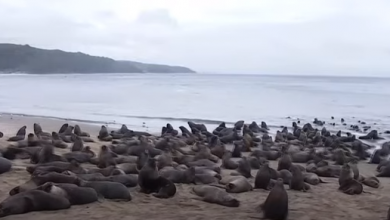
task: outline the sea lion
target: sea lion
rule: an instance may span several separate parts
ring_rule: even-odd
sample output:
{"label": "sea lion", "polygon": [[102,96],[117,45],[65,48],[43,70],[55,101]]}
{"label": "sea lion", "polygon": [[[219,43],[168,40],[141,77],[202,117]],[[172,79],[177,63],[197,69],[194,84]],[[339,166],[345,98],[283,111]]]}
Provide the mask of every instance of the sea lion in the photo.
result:
{"label": "sea lion", "polygon": [[138,167],[136,163],[123,163],[116,165],[117,168],[122,170],[125,174],[138,174],[139,172],[139,171]]}
{"label": "sea lion", "polygon": [[41,174],[36,176],[32,176],[31,179],[35,184],[39,186],[47,182],[60,183],[69,183],[77,185],[79,185],[81,180],[79,178],[60,173],[54,172],[49,172],[51,173]]}
{"label": "sea lion", "polygon": [[73,160],[78,162],[79,163],[85,163],[90,162],[90,161],[94,156],[95,155],[87,152],[83,152],[77,151],[75,152],[70,152],[63,154],[63,156],[67,161],[71,161]]}
{"label": "sea lion", "polygon": [[278,178],[279,178],[283,179],[283,183],[285,184],[289,184],[292,178],[292,173],[288,170],[284,169],[279,171],[278,172]]}
{"label": "sea lion", "polygon": [[24,140],[26,135],[26,130],[27,126],[22,126],[17,132],[15,136],[11,137],[6,141],[9,141],[14,142]]}
{"label": "sea lion", "polygon": [[237,142],[233,142],[234,147],[232,153],[232,157],[235,158],[241,158],[242,152],[240,143],[236,141]]}
{"label": "sea lion", "polygon": [[100,168],[104,168],[109,166],[112,165],[116,165],[114,158],[115,157],[117,157],[117,155],[110,151],[106,145],[102,145],[100,149],[100,151],[98,155],[98,162],[97,166]]}
{"label": "sea lion", "polygon": [[74,134],[78,136],[85,137],[90,137],[90,134],[86,132],[81,131],[81,130],[80,126],[76,124],[74,127]]}
{"label": "sea lion", "polygon": [[28,191],[34,189],[35,189],[39,186],[31,179],[22,184],[13,188],[9,191],[9,195],[12,196],[22,192]]}
{"label": "sea lion", "polygon": [[78,136],[73,134],[72,136],[74,136],[74,140],[73,144],[71,148],[71,151],[80,151],[84,148],[84,144],[82,139]]}
{"label": "sea lion", "polygon": [[147,161],[140,171],[139,174],[138,179],[138,183],[141,188],[141,192],[148,194],[150,193],[154,193],[152,195],[158,198],[166,198],[173,197],[176,193],[176,188],[174,184],[169,180],[159,175],[157,168],[157,164],[155,159],[149,157]]}
{"label": "sea lion", "polygon": [[251,191],[253,190],[253,187],[245,177],[242,177],[238,178],[229,182],[230,183],[226,184],[226,192],[233,193],[241,193]]}
{"label": "sea lion", "polygon": [[249,162],[247,158],[248,157],[242,157],[240,161],[239,159],[238,165],[237,172],[247,178],[248,178],[252,177],[251,172],[251,167]]}
{"label": "sea lion", "polygon": [[65,198],[68,199],[72,206],[73,205],[80,205],[92,203],[97,201],[98,199],[98,195],[96,191],[94,189],[86,187],[80,187],[76,185],[72,184],[64,184],[66,183],[57,184],[50,182],[48,182],[38,187],[37,190],[42,190],[48,193],[54,194]]}
{"label": "sea lion", "polygon": [[60,134],[64,133],[69,125],[70,124],[66,123],[64,124],[60,127],[60,128],[58,132],[58,134]]}
{"label": "sea lion", "polygon": [[112,141],[112,135],[111,137],[109,133],[108,132],[108,128],[107,130],[106,126],[102,125],[100,130],[99,132],[98,139],[101,141]]}
{"label": "sea lion", "polygon": [[34,134],[39,138],[46,137],[50,138],[51,136],[51,134],[47,132],[43,132],[42,128],[39,124],[35,123],[33,125]]}
{"label": "sea lion", "polygon": [[53,139],[52,140],[52,145],[58,148],[63,149],[67,148],[68,146],[60,137],[58,133],[54,132],[53,131],[51,135]]}
{"label": "sea lion", "polygon": [[132,197],[125,185],[124,185],[120,183],[107,181],[81,181],[80,184],[81,187],[86,187],[93,188],[97,193],[97,194],[102,196],[107,199],[130,201],[132,200]]}
{"label": "sea lion", "polygon": [[28,190],[30,191],[23,192],[9,197],[0,203],[0,217],[3,217],[11,215],[22,214],[34,211],[41,211],[58,210],[67,209],[71,207],[70,201],[63,197],[49,193],[39,190]]}
{"label": "sea lion", "polygon": [[200,197],[202,197],[202,201],[210,203],[217,204],[228,207],[238,207],[240,206],[240,202],[228,193],[221,189],[213,186],[203,185],[199,186],[196,186],[192,188],[192,192],[196,195]]}
{"label": "sea lion", "polygon": [[225,151],[225,152],[222,158],[222,167],[226,169],[231,169],[233,170],[238,168],[238,166],[237,162],[236,162],[231,159],[232,155],[232,153],[228,151]]}
{"label": "sea lion", "polygon": [[362,177],[361,183],[367,186],[374,188],[379,188],[380,184],[380,182],[378,178],[374,177]]}
{"label": "sea lion", "polygon": [[308,187],[304,182],[304,177],[302,172],[296,165],[292,165],[290,168],[290,170],[292,174],[292,178],[289,185],[290,187],[290,189],[295,190],[306,192],[308,188]]}
{"label": "sea lion", "polygon": [[264,203],[260,205],[260,209],[261,208],[263,212],[264,218],[275,220],[286,220],[288,215],[288,195],[285,189],[283,184],[283,180],[279,178],[275,183],[274,187],[272,189],[268,195]]}
{"label": "sea lion", "polygon": [[10,171],[12,167],[12,165],[11,161],[10,161],[7,159],[0,156],[0,174],[2,174]]}
{"label": "sea lion", "polygon": [[339,184],[339,190],[346,194],[353,195],[357,194],[361,194],[363,191],[363,185],[353,178],[353,174],[350,165],[347,163],[345,163],[342,167],[340,175],[338,180]]}
{"label": "sea lion", "polygon": [[290,155],[286,152],[288,151],[284,150],[282,155],[279,159],[278,162],[278,166],[277,171],[283,170],[284,169],[289,170],[292,165],[292,161]]}
{"label": "sea lion", "polygon": [[322,179],[318,177],[318,175],[314,173],[310,173],[307,172],[303,173],[304,178],[304,182],[305,182],[312,185],[318,185],[320,183],[327,183],[323,181],[322,180]]}
{"label": "sea lion", "polygon": [[187,184],[194,183],[195,181],[195,176],[196,174],[195,167],[191,167],[185,170],[169,169],[165,170],[161,170],[160,173],[161,176],[173,182],[174,183],[182,183]]}
{"label": "sea lion", "polygon": [[270,168],[268,163],[266,163],[262,166],[261,166],[257,173],[255,177],[255,181],[254,188],[256,188],[268,190],[269,188],[269,184],[271,179],[271,175]]}

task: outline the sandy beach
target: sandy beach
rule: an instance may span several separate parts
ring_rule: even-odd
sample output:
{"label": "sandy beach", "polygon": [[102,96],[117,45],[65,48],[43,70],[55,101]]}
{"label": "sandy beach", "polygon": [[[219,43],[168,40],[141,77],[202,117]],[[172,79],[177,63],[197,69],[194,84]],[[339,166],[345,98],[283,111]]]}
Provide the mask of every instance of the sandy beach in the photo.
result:
{"label": "sandy beach", "polygon": [[[121,219],[135,220],[152,219],[190,220],[211,219],[215,220],[236,219],[258,219],[263,216],[255,208],[265,200],[269,192],[264,190],[257,190],[233,195],[242,202],[239,208],[231,208],[207,203],[197,200],[197,196],[190,193],[191,185],[177,184],[178,192],[172,199],[158,199],[152,196],[139,193],[137,187],[129,189],[133,197],[131,202],[116,202],[105,200],[86,205],[74,206],[67,210],[56,211],[32,212],[27,214],[8,216],[3,219],[17,220],[21,219],[38,220],[55,220],[71,219],[75,220],[94,219],[108,219],[112,220]],[[364,186],[365,194],[350,196],[338,191],[338,183],[336,178],[322,178],[326,183],[315,186],[307,193],[287,190],[289,198],[289,220],[339,220],[343,219],[356,220],[386,219],[387,211],[390,204],[390,178],[380,178],[381,186],[377,189]],[[6,148],[10,143],[6,141],[8,137],[13,136],[20,127],[27,125],[27,133],[32,132],[33,123],[39,123],[45,131],[57,131],[63,123],[76,124],[75,122],[45,118],[3,115],[0,119],[0,131],[4,132],[4,137],[0,139],[0,148]],[[11,171],[0,175],[1,186],[0,191],[0,201],[4,200],[11,189],[29,179],[29,174],[24,170],[29,161],[15,160]],[[361,174],[370,176],[375,175],[375,166],[361,160],[359,166]],[[100,126],[76,122],[84,131],[88,131],[95,140]],[[97,153],[101,143],[97,142],[88,145]],[[55,149],[58,154],[68,152],[70,149]],[[270,165],[275,169],[277,164],[274,160]],[[256,175],[257,170],[252,170],[252,175]],[[251,179],[251,184],[255,180]]]}

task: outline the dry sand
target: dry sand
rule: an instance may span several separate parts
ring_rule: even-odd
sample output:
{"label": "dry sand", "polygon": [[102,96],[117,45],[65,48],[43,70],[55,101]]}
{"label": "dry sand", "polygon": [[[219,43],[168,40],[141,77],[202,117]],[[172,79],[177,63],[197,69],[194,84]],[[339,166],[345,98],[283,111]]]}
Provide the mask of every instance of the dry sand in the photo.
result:
{"label": "dry sand", "polygon": [[[269,192],[260,190],[233,195],[241,201],[241,206],[237,208],[229,208],[196,200],[196,196],[190,193],[191,185],[177,185],[178,192],[173,199],[158,199],[148,195],[138,193],[136,188],[130,189],[134,200],[130,202],[114,202],[107,200],[87,205],[75,206],[67,210],[57,211],[36,212],[20,215],[8,216],[3,219],[16,220],[20,219],[39,220],[59,220],[70,219],[74,220],[97,219],[114,220],[118,219],[139,220],[150,219],[190,220],[211,219],[215,220],[238,219],[259,219],[262,214],[256,211],[256,207],[265,200]],[[338,185],[336,178],[323,178],[327,183],[312,187],[311,191],[305,193],[288,190],[290,211],[289,220],[357,220],[385,220],[390,200],[390,179],[380,177],[381,185],[379,189],[364,187],[367,192],[360,195],[350,196],[337,191]],[[34,122],[39,122],[45,131],[57,131],[64,122],[75,124],[68,121],[34,117],[12,116],[2,115],[0,119],[0,131],[4,132],[4,137],[0,139],[0,147],[4,148],[10,144],[5,139],[14,135],[19,128],[25,124],[28,128],[28,132],[32,132],[32,126]],[[0,201],[4,200],[8,195],[9,190],[27,180],[29,176],[24,167],[29,161],[12,161],[15,165],[11,171],[0,175],[1,186],[0,191]],[[361,162],[359,167],[362,174],[367,175],[374,175],[376,166]],[[78,123],[83,131],[90,132],[95,138],[100,126]],[[89,145],[96,150],[101,145],[98,143]],[[272,167],[276,168],[276,163],[272,162]],[[59,153],[64,150],[55,149]],[[257,170],[252,170],[254,176]]]}

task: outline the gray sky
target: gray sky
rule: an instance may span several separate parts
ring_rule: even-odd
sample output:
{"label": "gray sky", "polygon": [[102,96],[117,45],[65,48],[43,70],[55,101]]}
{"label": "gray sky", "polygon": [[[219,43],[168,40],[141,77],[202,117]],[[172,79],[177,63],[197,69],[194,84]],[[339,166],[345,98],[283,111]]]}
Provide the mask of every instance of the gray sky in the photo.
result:
{"label": "gray sky", "polygon": [[77,51],[120,59],[156,63],[183,65],[199,71],[234,73],[295,74],[390,75],[390,0],[384,0],[206,0],[46,0],[0,0],[0,42],[27,44],[41,48]]}

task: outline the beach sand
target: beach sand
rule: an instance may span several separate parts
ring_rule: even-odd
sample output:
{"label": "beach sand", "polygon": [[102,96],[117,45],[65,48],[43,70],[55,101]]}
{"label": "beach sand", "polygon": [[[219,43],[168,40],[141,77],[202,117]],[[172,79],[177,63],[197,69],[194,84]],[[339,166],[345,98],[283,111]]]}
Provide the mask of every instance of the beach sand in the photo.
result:
{"label": "beach sand", "polygon": [[[190,220],[211,219],[215,220],[238,219],[258,219],[263,216],[255,208],[266,199],[268,192],[263,190],[255,190],[250,192],[233,195],[242,202],[239,208],[230,208],[198,201],[196,196],[190,193],[191,186],[177,184],[178,191],[174,198],[168,199],[158,199],[150,195],[137,193],[138,187],[130,189],[133,197],[132,202],[114,202],[107,200],[86,205],[74,206],[67,210],[56,211],[32,212],[27,214],[8,216],[3,219],[17,220],[21,219],[38,220],[59,220],[70,219],[75,220],[96,219],[117,220],[121,219],[136,220],[153,219]],[[339,220],[343,219],[354,220],[385,220],[390,203],[390,178],[380,178],[381,184],[380,189],[375,189],[364,186],[365,193],[353,196],[347,195],[337,191],[338,183],[336,178],[321,178],[328,183],[315,186],[307,193],[287,190],[289,197],[289,220]],[[63,123],[76,124],[70,121],[33,117],[2,115],[0,119],[0,131],[4,132],[4,137],[0,139],[0,148],[7,147],[10,143],[5,140],[9,137],[13,136],[21,126],[26,125],[28,132],[32,132],[32,126],[35,121],[42,126],[44,131],[57,131]],[[1,175],[0,200],[4,200],[11,189],[29,179],[29,175],[25,170],[26,161],[15,160],[13,169],[9,172]],[[359,163],[360,171],[363,175],[374,175],[376,166],[361,162]],[[77,122],[83,130],[88,132],[95,138],[101,126],[86,124]],[[100,143],[89,144],[97,152]],[[69,151],[69,149],[62,150],[56,149],[57,154]],[[272,161],[271,166],[276,168],[276,163]],[[256,175],[256,170],[252,170],[252,174]]]}

